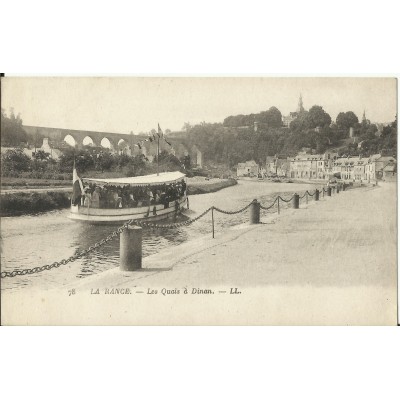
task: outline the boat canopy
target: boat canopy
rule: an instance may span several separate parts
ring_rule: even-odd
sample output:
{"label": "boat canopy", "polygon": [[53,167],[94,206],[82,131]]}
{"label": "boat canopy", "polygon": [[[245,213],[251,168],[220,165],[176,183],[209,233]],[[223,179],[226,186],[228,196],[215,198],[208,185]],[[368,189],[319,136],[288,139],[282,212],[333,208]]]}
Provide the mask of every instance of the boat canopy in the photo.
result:
{"label": "boat canopy", "polygon": [[135,186],[146,186],[150,185],[152,186],[177,182],[185,178],[185,174],[178,171],[173,172],[167,172],[161,173],[142,176],[108,179],[80,178],[85,182],[90,182],[97,183],[101,185],[109,185],[122,186],[126,185]]}

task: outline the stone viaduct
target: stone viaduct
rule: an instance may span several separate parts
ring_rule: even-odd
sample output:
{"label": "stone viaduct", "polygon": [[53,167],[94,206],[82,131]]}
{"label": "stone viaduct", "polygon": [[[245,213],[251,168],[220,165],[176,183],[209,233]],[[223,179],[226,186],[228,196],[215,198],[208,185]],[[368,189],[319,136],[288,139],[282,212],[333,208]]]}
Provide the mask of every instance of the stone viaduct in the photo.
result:
{"label": "stone viaduct", "polygon": [[[89,131],[47,127],[29,126],[24,124],[23,128],[28,134],[49,139],[49,143],[52,148],[56,148],[65,147],[67,143],[77,148],[81,148],[87,145],[92,146],[108,148],[114,152],[121,151],[131,155],[143,154],[151,160],[157,153],[157,145],[153,142],[145,142],[140,148],[132,145],[148,138],[148,135],[133,135],[108,132]],[[179,158],[189,154],[194,165],[202,167],[202,155],[198,148],[194,146],[189,149],[184,142],[182,135],[175,136],[172,134],[167,137],[172,146],[169,146],[165,141],[160,139],[160,152],[164,150],[171,152]]]}

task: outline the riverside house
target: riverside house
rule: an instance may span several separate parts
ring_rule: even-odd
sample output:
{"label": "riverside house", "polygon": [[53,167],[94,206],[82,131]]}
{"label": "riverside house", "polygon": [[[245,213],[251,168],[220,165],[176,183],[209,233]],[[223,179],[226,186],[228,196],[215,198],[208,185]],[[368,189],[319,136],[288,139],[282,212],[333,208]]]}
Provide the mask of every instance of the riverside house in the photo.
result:
{"label": "riverside house", "polygon": [[286,156],[282,156],[276,155],[274,156],[267,156],[266,159],[266,165],[265,172],[267,176],[272,175],[276,175],[282,177],[288,177],[290,172],[290,164],[289,160]]}
{"label": "riverside house", "polygon": [[383,156],[380,154],[375,154],[370,157],[367,165],[366,166],[366,179],[371,180],[378,180],[382,179],[387,180],[393,180],[393,177],[395,177],[397,170],[397,163],[394,157],[387,156]]}
{"label": "riverside house", "polygon": [[237,177],[257,177],[259,173],[259,165],[253,160],[249,161],[244,162],[246,163],[238,163],[237,170]]}
{"label": "riverside house", "polygon": [[359,180],[366,180],[365,167],[368,162],[368,159],[363,158],[359,157],[340,157],[335,160],[333,164],[333,174],[336,176],[340,176],[341,179],[350,181]]}
{"label": "riverside house", "polygon": [[341,179],[355,181],[367,181],[385,179],[385,177],[389,180],[393,180],[393,178],[396,174],[396,161],[394,157],[383,156],[380,154],[375,154],[369,157],[340,157],[335,160],[333,166],[333,173],[340,176]]}
{"label": "riverside house", "polygon": [[[395,180],[397,168],[395,157],[382,156],[381,154],[375,154],[369,157],[355,156],[357,157],[338,157],[338,153],[313,154],[309,154],[305,152],[300,152],[296,157],[288,159],[290,167],[289,172],[289,177],[297,179],[323,179],[328,180],[334,176],[347,181],[367,181],[384,179],[389,180]],[[269,165],[274,165],[272,159],[267,158],[267,170]]]}
{"label": "riverside house", "polygon": [[337,156],[337,153],[312,154],[308,154],[304,152],[300,152],[296,157],[289,159],[290,171],[290,177],[300,179],[328,179],[333,173],[333,163]]}

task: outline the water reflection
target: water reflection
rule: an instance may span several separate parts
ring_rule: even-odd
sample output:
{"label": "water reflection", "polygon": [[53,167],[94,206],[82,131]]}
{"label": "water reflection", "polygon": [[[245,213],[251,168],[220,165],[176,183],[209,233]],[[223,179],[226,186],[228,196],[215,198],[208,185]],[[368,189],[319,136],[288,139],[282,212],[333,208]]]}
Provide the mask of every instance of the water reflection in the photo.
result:
{"label": "water reflection", "polygon": [[[52,263],[67,258],[92,246],[113,232],[118,226],[89,225],[67,220],[68,210],[61,210],[34,216],[27,216],[2,218],[1,237],[1,254],[2,270],[25,269]],[[119,265],[119,239],[117,237],[91,253],[65,266],[38,274],[29,275],[2,280],[2,290],[22,288],[33,286],[43,288],[54,287],[73,282],[73,280],[101,272]],[[311,185],[258,184],[250,182],[237,185],[215,193],[192,196],[190,203],[191,209],[187,214],[193,219],[212,205],[228,211],[240,209],[256,198],[265,206],[271,205],[278,194],[285,198],[290,198],[295,191],[303,191],[311,189]],[[188,226],[170,229],[143,229],[143,256],[145,257],[158,252],[165,248],[177,245],[204,235],[211,235],[211,213],[207,213],[203,218]],[[239,214],[229,215],[214,212],[216,236],[233,225],[248,222],[248,211]],[[272,210],[261,211],[262,215],[278,212],[276,205]],[[291,203],[280,203],[281,209],[291,207]],[[188,217],[180,216],[175,222],[179,222]],[[166,223],[160,220],[159,224]]]}

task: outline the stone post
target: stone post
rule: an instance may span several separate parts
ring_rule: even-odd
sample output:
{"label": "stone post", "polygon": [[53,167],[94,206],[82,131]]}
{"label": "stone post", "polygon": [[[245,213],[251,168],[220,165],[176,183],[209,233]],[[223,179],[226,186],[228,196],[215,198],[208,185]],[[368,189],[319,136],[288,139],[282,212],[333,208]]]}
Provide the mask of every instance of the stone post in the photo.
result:
{"label": "stone post", "polygon": [[120,235],[120,270],[125,271],[133,271],[142,268],[142,228],[138,226],[133,225],[129,225],[127,229],[123,231]]}
{"label": "stone post", "polygon": [[294,209],[298,209],[299,207],[299,196],[296,192],[296,194],[294,194],[293,199],[293,207]]}
{"label": "stone post", "polygon": [[256,224],[260,223],[260,203],[255,199],[254,199],[250,206],[250,224]]}

